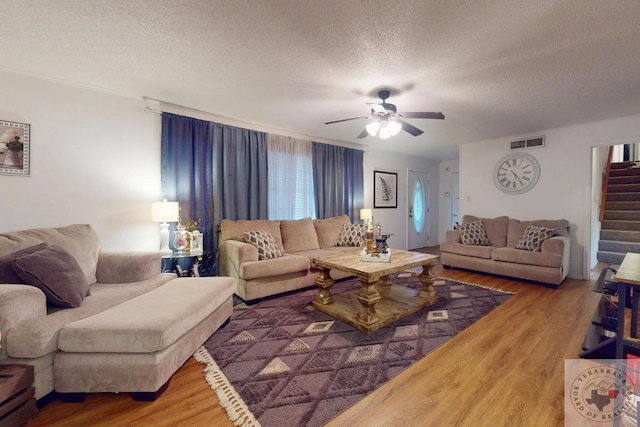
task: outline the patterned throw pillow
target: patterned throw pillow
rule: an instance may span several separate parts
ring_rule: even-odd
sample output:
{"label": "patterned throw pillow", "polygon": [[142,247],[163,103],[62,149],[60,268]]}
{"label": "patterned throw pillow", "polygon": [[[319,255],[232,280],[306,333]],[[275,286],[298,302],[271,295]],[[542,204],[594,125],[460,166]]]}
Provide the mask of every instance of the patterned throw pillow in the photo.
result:
{"label": "patterned throw pillow", "polygon": [[531,251],[541,251],[541,246],[544,241],[554,235],[554,229],[550,228],[542,227],[534,225],[528,225],[525,230],[524,234],[516,246],[516,249],[519,249]]}
{"label": "patterned throw pillow", "polygon": [[276,244],[272,235],[267,231],[246,231],[243,236],[245,242],[255,246],[258,250],[258,260],[266,260],[281,257],[284,255],[284,250]]}
{"label": "patterned throw pillow", "polygon": [[462,243],[466,245],[483,246],[489,246],[490,243],[486,234],[486,231],[482,221],[474,221],[474,222],[463,224],[459,226],[459,231]]}
{"label": "patterned throw pillow", "polygon": [[365,224],[343,224],[338,240],[337,245],[340,246],[364,246],[365,235],[367,228]]}

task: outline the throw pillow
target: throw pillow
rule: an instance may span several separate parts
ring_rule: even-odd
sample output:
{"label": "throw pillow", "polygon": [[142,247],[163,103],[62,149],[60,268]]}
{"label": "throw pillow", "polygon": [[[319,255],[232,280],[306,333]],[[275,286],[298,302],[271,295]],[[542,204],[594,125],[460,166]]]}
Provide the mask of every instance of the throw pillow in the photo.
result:
{"label": "throw pillow", "polygon": [[531,224],[526,227],[524,234],[518,243],[515,248],[525,250],[537,252],[537,251],[541,251],[541,247],[543,242],[554,235],[554,229],[550,228],[533,225]]}
{"label": "throw pillow", "polygon": [[367,230],[367,226],[364,224],[343,224],[339,237],[338,236],[337,246],[350,246],[354,247],[359,246],[364,246],[365,234]]}
{"label": "throw pillow", "polygon": [[284,255],[284,250],[276,244],[272,234],[266,231],[247,231],[243,233],[244,241],[254,246],[258,249],[258,260],[266,260],[281,257]]}
{"label": "throw pillow", "polygon": [[463,244],[467,245],[482,246],[489,246],[490,244],[488,237],[487,237],[485,228],[481,220],[468,223],[459,226],[460,237]]}
{"label": "throw pillow", "polygon": [[46,248],[49,246],[45,243],[41,243],[27,248],[22,249],[0,258],[0,284],[25,284],[24,280],[16,273],[12,265],[13,261],[17,258],[21,256],[30,254]]}
{"label": "throw pillow", "polygon": [[39,251],[16,258],[13,262],[13,268],[25,283],[39,288],[45,295],[49,303],[56,306],[67,308],[79,307],[84,299],[89,293],[89,284],[80,266],[73,256],[64,249],[58,246],[53,245]]}

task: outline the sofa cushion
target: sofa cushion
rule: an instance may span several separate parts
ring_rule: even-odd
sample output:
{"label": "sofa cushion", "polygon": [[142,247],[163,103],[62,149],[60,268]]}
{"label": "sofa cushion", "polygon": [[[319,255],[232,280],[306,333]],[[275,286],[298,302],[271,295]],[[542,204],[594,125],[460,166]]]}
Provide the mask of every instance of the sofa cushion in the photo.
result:
{"label": "sofa cushion", "polygon": [[[96,275],[97,263],[101,247],[100,238],[90,225],[86,224],[76,224],[57,228],[42,228],[25,230],[8,233],[3,234],[0,238],[0,252],[4,251],[3,244],[9,241],[13,242],[20,241],[22,245],[27,241],[32,243],[25,246],[15,248],[15,250],[34,245],[43,242],[49,245],[56,245],[64,249],[74,257],[85,275],[87,282],[91,284],[96,282]],[[8,246],[16,246],[10,244]]]}
{"label": "sofa cushion", "polygon": [[463,244],[467,245],[482,246],[486,246],[490,245],[489,239],[487,237],[486,233],[485,228],[482,222],[478,220],[470,223],[463,224],[459,226],[460,237]]}
{"label": "sofa cushion", "polygon": [[280,246],[276,244],[270,232],[259,230],[257,231],[248,231],[244,232],[244,241],[256,247],[258,251],[258,260],[268,260],[284,256],[284,250]]}
{"label": "sofa cushion", "polygon": [[539,252],[544,241],[554,235],[554,230],[550,228],[542,227],[531,224],[526,227],[526,228],[522,237],[515,247],[517,249]]}
{"label": "sofa cushion", "polygon": [[280,221],[274,220],[236,220],[222,219],[220,226],[220,241],[230,240],[244,241],[244,232],[247,231],[260,231],[258,230],[268,231],[272,236],[275,242],[279,247],[283,248],[282,238],[280,228]]}
{"label": "sofa cushion", "polygon": [[59,307],[71,308],[80,306],[85,296],[89,294],[89,285],[83,272],[74,257],[61,247],[54,245],[38,251],[16,258],[12,264],[15,271],[27,284],[37,287],[43,291],[49,303]]}
{"label": "sofa cushion", "polygon": [[337,243],[337,246],[349,246],[353,247],[358,246],[363,246],[364,244],[365,234],[367,230],[367,226],[364,224],[343,224]]}
{"label": "sofa cushion", "polygon": [[463,215],[463,224],[474,222],[479,220],[483,223],[487,237],[492,246],[503,247],[507,245],[507,237],[509,221],[509,216],[502,216],[491,219],[487,218],[481,218],[470,215]]}
{"label": "sofa cushion", "polygon": [[129,300],[93,316],[72,323],[62,328],[59,337],[59,349],[66,352],[109,353],[152,353],[163,350],[168,347],[199,324],[231,297],[236,287],[236,282],[233,278],[223,277],[176,278],[164,285],[145,294]]}
{"label": "sofa cushion", "polygon": [[316,230],[310,217],[297,220],[280,220],[280,226],[283,243],[284,252],[291,253],[306,250],[320,249]]}
{"label": "sofa cushion", "polygon": [[43,243],[41,239],[36,238],[32,236],[25,235],[24,232],[9,232],[9,233],[0,233],[0,257],[4,257],[10,255],[16,251],[24,249]]}
{"label": "sofa cushion", "polygon": [[4,256],[0,257],[0,284],[25,284],[24,280],[17,274],[12,265],[15,259],[21,256],[30,254],[46,248],[49,246],[45,243],[41,243],[39,244],[25,248]]}
{"label": "sofa cushion", "polygon": [[347,214],[326,219],[319,219],[313,220],[313,222],[316,232],[320,248],[334,247],[338,245],[338,240],[343,224],[350,224],[351,222]]}
{"label": "sofa cushion", "polygon": [[483,246],[465,245],[460,243],[446,242],[442,242],[439,249],[443,252],[451,253],[459,255],[485,259],[491,259],[493,251],[495,247],[491,246]]}
{"label": "sofa cushion", "polygon": [[307,256],[286,254],[284,256],[270,260],[246,262],[241,264],[239,274],[241,279],[247,280],[261,279],[271,277],[282,276],[294,273],[307,273],[311,266],[310,260]]}
{"label": "sofa cushion", "polygon": [[565,236],[569,236],[569,222],[566,220],[544,220],[522,221],[514,219],[509,219],[508,230],[507,246],[513,248],[516,246],[524,234],[526,227],[531,224],[543,227],[554,229],[554,235]]}
{"label": "sofa cushion", "polygon": [[512,263],[555,268],[562,268],[563,259],[562,254],[525,251],[508,247],[503,248],[495,248],[492,253],[492,259],[495,261],[499,261]]}

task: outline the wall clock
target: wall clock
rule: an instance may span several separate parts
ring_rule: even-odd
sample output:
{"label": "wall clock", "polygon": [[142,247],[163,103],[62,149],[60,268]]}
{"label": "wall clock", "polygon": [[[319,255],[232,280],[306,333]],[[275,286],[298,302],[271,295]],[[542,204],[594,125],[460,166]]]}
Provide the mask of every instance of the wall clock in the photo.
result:
{"label": "wall clock", "polygon": [[538,162],[533,156],[523,153],[510,153],[499,160],[495,165],[493,174],[494,182],[497,188],[506,193],[513,195],[525,193],[535,186],[540,176],[540,167]]}

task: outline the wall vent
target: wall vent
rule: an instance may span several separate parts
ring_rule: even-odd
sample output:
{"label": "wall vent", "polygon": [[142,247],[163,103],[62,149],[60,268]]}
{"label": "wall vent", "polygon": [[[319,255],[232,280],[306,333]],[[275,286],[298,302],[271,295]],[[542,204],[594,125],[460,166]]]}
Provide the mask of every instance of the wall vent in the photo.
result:
{"label": "wall vent", "polygon": [[537,137],[521,140],[516,141],[512,141],[510,144],[512,150],[517,149],[537,147],[543,147],[545,144],[545,140],[544,136]]}

